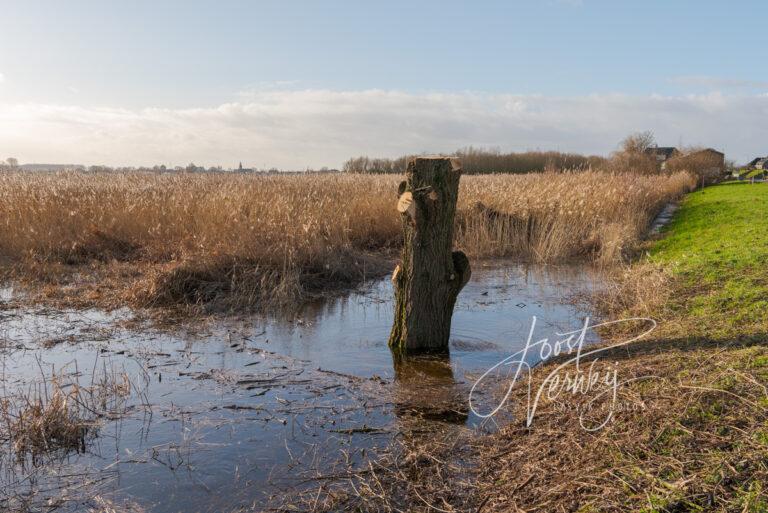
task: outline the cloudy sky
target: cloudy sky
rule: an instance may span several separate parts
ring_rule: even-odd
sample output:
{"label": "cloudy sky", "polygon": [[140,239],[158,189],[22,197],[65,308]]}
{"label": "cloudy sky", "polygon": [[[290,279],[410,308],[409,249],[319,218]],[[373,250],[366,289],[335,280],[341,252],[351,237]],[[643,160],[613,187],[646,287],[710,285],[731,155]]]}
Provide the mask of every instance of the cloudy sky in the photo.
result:
{"label": "cloudy sky", "polygon": [[711,145],[739,162],[768,152],[768,69],[764,66],[768,43],[767,2],[535,0],[515,1],[246,1],[132,1],[0,1],[0,158],[17,157],[20,161],[123,165],[238,165],[292,169],[338,165],[352,155],[391,156],[424,152],[448,152],[467,145],[497,147],[506,151],[545,149],[607,154],[631,131],[653,130],[660,145]]}

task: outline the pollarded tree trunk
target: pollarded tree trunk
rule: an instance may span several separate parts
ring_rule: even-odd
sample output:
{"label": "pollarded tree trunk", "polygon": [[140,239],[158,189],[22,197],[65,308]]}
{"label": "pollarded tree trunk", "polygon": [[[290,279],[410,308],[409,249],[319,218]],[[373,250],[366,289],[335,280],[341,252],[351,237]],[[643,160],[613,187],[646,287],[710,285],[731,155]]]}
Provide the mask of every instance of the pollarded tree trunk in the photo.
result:
{"label": "pollarded tree trunk", "polygon": [[452,252],[453,228],[461,170],[461,166],[457,159],[438,157],[419,158],[409,160],[405,181],[400,184],[398,209],[401,213],[404,233],[404,242],[401,261],[392,275],[395,293],[395,307],[394,322],[389,341],[390,348],[406,353],[431,352],[446,352],[448,348],[452,315],[457,295],[469,279],[471,272],[469,262],[464,253],[459,251]]}

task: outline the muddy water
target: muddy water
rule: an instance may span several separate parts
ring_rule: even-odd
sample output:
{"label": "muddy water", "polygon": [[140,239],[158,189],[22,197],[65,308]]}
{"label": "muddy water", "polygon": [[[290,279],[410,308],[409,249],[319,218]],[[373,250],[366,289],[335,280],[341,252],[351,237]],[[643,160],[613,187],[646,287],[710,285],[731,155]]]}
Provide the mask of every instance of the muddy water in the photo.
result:
{"label": "muddy water", "polygon": [[109,405],[82,451],[66,451],[20,460],[0,440],[0,509],[28,507],[32,511],[79,511],[92,504],[94,495],[158,512],[231,511],[238,507],[263,506],[270,497],[311,483],[311,478],[327,473],[340,454],[360,455],[384,446],[407,425],[427,428],[433,424],[489,429],[467,410],[467,395],[473,381],[486,369],[523,346],[535,315],[538,339],[579,328],[587,313],[567,300],[570,295],[595,286],[595,276],[581,268],[537,268],[497,263],[476,269],[455,308],[449,360],[394,361],[386,343],[392,317],[391,288],[386,279],[351,295],[307,306],[297,317],[230,319],[194,329],[181,328],[172,333],[123,326],[129,312],[0,311],[0,356],[3,397],[45,388],[53,375],[87,387],[128,376],[132,393]]}

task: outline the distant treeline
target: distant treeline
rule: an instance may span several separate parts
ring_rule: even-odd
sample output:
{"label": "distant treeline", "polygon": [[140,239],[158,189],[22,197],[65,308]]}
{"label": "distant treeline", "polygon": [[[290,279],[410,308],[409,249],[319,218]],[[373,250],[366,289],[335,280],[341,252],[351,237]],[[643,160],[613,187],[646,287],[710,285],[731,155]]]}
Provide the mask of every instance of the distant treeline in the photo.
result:
{"label": "distant treeline", "polygon": [[[453,152],[452,156],[460,158],[464,174],[519,173],[597,168],[605,165],[606,159],[602,157],[552,151],[532,151],[517,153],[503,153],[498,150],[481,149],[470,147]],[[344,162],[343,171],[350,173],[404,173],[408,160],[414,156],[405,156],[394,159],[382,158],[370,158],[366,156],[356,157]]]}

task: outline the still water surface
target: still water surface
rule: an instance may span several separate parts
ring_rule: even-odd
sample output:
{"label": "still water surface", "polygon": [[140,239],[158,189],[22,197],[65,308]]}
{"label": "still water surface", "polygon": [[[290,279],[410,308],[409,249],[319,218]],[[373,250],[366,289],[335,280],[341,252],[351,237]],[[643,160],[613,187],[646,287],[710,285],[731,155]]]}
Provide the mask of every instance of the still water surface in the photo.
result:
{"label": "still water surface", "polygon": [[19,507],[25,501],[42,511],[76,511],[85,508],[84,498],[97,494],[119,502],[130,501],[153,513],[229,511],[241,506],[263,505],[268,496],[304,484],[304,476],[322,473],[324,465],[342,451],[384,447],[406,422],[453,424],[480,428],[481,422],[466,411],[468,389],[481,372],[524,346],[533,316],[537,316],[537,338],[580,328],[587,313],[568,298],[598,285],[596,275],[582,268],[534,267],[498,262],[474,269],[472,279],[460,295],[453,320],[450,359],[394,362],[386,344],[392,319],[391,284],[385,279],[353,294],[309,305],[292,318],[256,317],[220,320],[202,330],[181,328],[171,333],[125,326],[129,312],[0,311],[2,393],[5,398],[39,385],[55,374],[85,385],[125,373],[133,383],[131,396],[120,404],[120,414],[103,420],[96,437],[90,437],[84,453],[71,452],[21,464],[0,443],[0,507]]}

